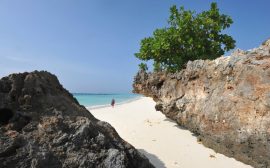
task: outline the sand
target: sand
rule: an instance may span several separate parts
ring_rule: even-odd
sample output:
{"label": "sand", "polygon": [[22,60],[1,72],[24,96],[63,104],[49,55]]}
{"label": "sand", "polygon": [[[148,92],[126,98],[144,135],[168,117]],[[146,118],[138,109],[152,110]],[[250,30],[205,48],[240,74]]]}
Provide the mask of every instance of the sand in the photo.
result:
{"label": "sand", "polygon": [[179,127],[175,122],[165,117],[162,113],[155,110],[155,102],[150,98],[143,97],[132,102],[120,105],[116,105],[114,108],[108,107],[90,110],[95,117],[111,124],[122,138],[131,144],[141,152],[145,154],[150,160],[153,165],[159,168],[195,168],[199,167],[206,168],[244,168],[251,167],[233,159],[215,152],[211,149],[205,147],[197,141],[196,137],[189,131]]}

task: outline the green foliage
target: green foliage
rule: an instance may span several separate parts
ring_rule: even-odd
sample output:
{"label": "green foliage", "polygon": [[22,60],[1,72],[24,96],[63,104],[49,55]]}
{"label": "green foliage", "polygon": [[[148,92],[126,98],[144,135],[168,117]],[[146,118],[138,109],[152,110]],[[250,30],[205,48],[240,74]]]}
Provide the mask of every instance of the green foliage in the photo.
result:
{"label": "green foliage", "polygon": [[160,63],[156,62],[155,61],[153,65],[154,67],[154,71],[157,72],[162,71],[162,67]]}
{"label": "green foliage", "polygon": [[139,66],[140,70],[147,71],[148,69],[147,64],[143,63],[140,63]]}
{"label": "green foliage", "polygon": [[186,10],[181,6],[179,10],[175,5],[170,8],[169,27],[154,30],[152,37],[145,38],[141,40],[141,44],[140,51],[134,55],[141,60],[145,61],[152,60],[154,61],[154,70],[166,70],[172,72],[180,70],[189,60],[204,59],[214,59],[224,54],[224,52],[234,48],[235,46],[235,40],[230,36],[226,34],[222,34],[221,31],[229,27],[233,23],[232,19],[228,16],[220,13],[216,3],[212,3],[211,8],[207,11],[197,14],[194,11]]}

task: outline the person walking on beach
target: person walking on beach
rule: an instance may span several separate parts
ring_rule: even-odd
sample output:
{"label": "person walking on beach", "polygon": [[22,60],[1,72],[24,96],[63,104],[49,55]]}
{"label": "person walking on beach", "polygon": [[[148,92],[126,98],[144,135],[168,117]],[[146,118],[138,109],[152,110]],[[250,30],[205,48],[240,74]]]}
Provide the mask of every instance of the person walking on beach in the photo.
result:
{"label": "person walking on beach", "polygon": [[112,99],[111,104],[112,107],[114,107],[115,103],[115,101],[116,100]]}

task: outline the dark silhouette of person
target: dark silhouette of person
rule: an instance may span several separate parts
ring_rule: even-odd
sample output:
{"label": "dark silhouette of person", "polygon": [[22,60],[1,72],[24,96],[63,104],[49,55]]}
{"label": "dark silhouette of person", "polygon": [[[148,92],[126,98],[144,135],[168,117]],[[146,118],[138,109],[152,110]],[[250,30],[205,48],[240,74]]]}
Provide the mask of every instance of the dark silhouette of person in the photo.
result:
{"label": "dark silhouette of person", "polygon": [[112,99],[111,104],[112,107],[114,107],[115,103],[115,99]]}

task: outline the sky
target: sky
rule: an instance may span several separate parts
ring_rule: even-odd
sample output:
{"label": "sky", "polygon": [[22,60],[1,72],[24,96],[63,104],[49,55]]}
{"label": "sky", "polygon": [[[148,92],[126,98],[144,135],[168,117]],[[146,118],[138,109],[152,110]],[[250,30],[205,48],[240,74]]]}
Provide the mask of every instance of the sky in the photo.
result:
{"label": "sky", "polygon": [[270,0],[225,0],[221,1],[197,0],[23,0],[0,0],[0,78],[12,73],[14,73],[37,70],[46,70],[56,75],[63,86],[71,92],[82,93],[131,93],[133,78],[138,70],[138,65],[140,61],[134,57],[134,53],[139,52],[140,42],[141,39],[151,36],[153,31],[157,28],[161,28],[167,26],[167,21],[169,14],[169,9],[171,5],[183,6],[187,9],[194,10],[198,12],[210,9],[210,2],[217,2],[220,12],[231,16],[234,22],[226,32],[236,40],[236,48],[240,48],[245,50],[259,46],[265,40],[270,37],[270,28],[269,13]]}

